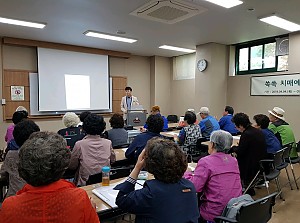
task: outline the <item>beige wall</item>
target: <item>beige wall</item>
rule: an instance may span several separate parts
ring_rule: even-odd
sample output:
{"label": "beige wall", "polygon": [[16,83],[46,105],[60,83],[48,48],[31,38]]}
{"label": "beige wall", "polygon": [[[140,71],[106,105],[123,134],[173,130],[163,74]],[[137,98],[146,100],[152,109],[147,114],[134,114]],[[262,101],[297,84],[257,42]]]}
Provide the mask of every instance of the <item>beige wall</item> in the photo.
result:
{"label": "beige wall", "polygon": [[171,70],[172,60],[169,58],[155,56],[151,58],[151,75],[150,79],[151,89],[150,93],[151,95],[151,106],[155,105],[159,105],[160,106],[161,114],[162,114],[166,116],[170,114],[171,110],[170,100],[171,94]]}
{"label": "beige wall", "polygon": [[[286,121],[290,124],[294,131],[295,136],[298,141],[300,138],[300,121],[299,117],[300,111],[300,96],[250,96],[250,81],[251,75],[243,75],[245,76],[238,75],[240,76],[228,77],[227,104],[233,106],[236,112],[246,112],[250,117],[251,122],[254,114],[262,113],[268,115],[268,110],[271,110],[273,107],[278,106],[284,109],[286,113],[285,114]],[[299,61],[300,55],[300,34],[294,34],[290,35],[289,64],[289,71],[284,73],[288,73],[300,72],[300,65]],[[265,75],[277,75],[283,73],[271,73]]]}
{"label": "beige wall", "polygon": [[195,79],[183,80],[173,80],[173,78],[172,77],[171,86],[171,97],[170,99],[171,113],[179,116],[183,116],[189,107],[190,108],[194,108],[195,98]]}
{"label": "beige wall", "polygon": [[201,59],[205,59],[209,62],[206,71],[201,72],[196,68],[195,83],[195,109],[198,110],[203,106],[210,108],[211,115],[220,117],[224,109],[226,102],[227,87],[228,65],[229,50],[228,46],[224,45],[213,43],[206,44],[197,46],[196,57],[196,61]]}
{"label": "beige wall", "polygon": [[133,95],[138,97],[139,102],[146,110],[150,111],[150,57],[132,56],[128,59],[116,58],[110,58],[110,76],[127,76],[127,82],[128,86],[132,87],[133,91]]}

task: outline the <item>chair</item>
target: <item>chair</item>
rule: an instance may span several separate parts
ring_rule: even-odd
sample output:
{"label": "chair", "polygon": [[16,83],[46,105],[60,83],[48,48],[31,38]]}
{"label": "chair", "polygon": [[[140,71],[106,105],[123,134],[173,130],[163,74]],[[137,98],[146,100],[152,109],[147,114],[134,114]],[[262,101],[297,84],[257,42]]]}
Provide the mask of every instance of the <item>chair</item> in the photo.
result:
{"label": "chair", "polygon": [[236,218],[237,219],[233,219],[222,216],[218,216],[214,219],[216,223],[265,223],[269,221],[271,219],[272,215],[272,206],[274,206],[275,202],[275,198],[277,195],[277,193],[274,193],[267,196],[252,202],[246,204],[242,206],[241,207],[237,213]]}
{"label": "chair", "polygon": [[[111,168],[110,175],[110,180],[118,179],[121,178],[129,176],[133,168],[133,166],[129,166],[127,167]],[[102,171],[101,173],[97,173],[89,176],[88,180],[86,181],[86,185],[88,185],[102,182]]]}
{"label": "chair", "polygon": [[168,122],[171,123],[177,123],[178,121],[178,116],[176,115],[168,115],[167,118]]}
{"label": "chair", "polygon": [[[291,189],[292,191],[293,189],[290,178],[287,168],[290,163],[290,152],[292,147],[290,145],[286,145],[283,149],[284,150],[282,160],[283,160],[282,164],[281,164],[276,168],[279,170],[285,169],[287,176]],[[293,172],[292,164],[291,163],[291,167],[294,177],[295,180],[294,170]],[[295,181],[296,183],[296,180]],[[297,183],[296,184],[297,186]],[[298,189],[298,186],[297,187]]]}
{"label": "chair", "polygon": [[275,180],[278,192],[278,194],[283,201],[284,199],[282,195],[282,191],[281,186],[279,181],[280,169],[277,168],[281,166],[282,166],[284,161],[282,160],[284,152],[284,150],[282,149],[273,154],[273,159],[266,159],[260,160],[260,169],[263,175],[263,179],[267,189],[268,193],[269,194],[270,194],[269,189],[269,181],[274,180]]}
{"label": "chair", "polygon": [[[299,156],[296,158],[291,159],[289,155],[290,152],[292,148],[294,143],[290,143],[286,145],[285,146],[285,147],[289,152],[287,156],[285,156],[285,162],[288,162],[290,165],[293,176],[297,189],[299,190],[299,187],[297,183],[297,178],[296,180],[294,169],[293,164],[297,164],[298,162],[300,165],[300,158]],[[300,145],[298,141],[296,149],[299,154],[300,151]]]}
{"label": "chair", "polygon": [[255,176],[248,186],[244,191],[243,194],[246,194],[249,189],[254,187],[263,180],[267,190],[268,194],[270,194],[269,187],[269,181],[274,180],[275,180],[278,192],[278,194],[283,201],[282,191],[280,183],[278,178],[280,174],[280,170],[284,168],[279,169],[283,164],[283,159],[284,149],[282,149],[273,154],[272,155],[272,159],[264,159],[259,161],[260,168],[259,169]]}
{"label": "chair", "polygon": [[203,157],[208,155],[208,146],[204,145],[203,145],[200,143],[206,141],[204,137],[203,139],[202,137],[198,139],[197,138],[196,144],[191,144],[182,149],[184,150],[182,151],[186,152],[187,156],[188,162],[198,162],[199,159]]}

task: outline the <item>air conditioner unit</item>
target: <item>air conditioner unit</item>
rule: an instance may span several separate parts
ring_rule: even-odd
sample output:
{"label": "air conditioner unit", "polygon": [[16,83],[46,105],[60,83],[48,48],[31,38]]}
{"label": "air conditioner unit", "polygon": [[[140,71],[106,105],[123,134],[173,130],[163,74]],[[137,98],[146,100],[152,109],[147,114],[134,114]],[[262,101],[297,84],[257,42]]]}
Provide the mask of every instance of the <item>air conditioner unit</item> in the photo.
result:
{"label": "air conditioner unit", "polygon": [[190,2],[181,0],[163,0],[159,1],[157,0],[153,0],[149,2],[130,13],[132,15],[142,18],[154,21],[161,22],[169,24],[173,24],[191,17],[202,13],[208,10],[199,5],[194,4]]}

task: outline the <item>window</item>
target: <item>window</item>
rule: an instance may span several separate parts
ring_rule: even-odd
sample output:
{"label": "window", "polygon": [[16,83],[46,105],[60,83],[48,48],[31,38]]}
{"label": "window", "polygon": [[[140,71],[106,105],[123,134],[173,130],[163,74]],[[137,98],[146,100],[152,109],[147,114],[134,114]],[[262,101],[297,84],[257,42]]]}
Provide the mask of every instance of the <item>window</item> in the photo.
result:
{"label": "window", "polygon": [[191,53],[191,54],[182,55],[182,56],[173,57],[173,80],[177,80],[194,79],[195,77],[195,71],[196,55],[195,53]]}
{"label": "window", "polygon": [[276,56],[276,38],[265,39],[236,45],[236,75],[249,74],[266,73],[270,72],[283,71],[287,70],[288,60],[288,55]]}

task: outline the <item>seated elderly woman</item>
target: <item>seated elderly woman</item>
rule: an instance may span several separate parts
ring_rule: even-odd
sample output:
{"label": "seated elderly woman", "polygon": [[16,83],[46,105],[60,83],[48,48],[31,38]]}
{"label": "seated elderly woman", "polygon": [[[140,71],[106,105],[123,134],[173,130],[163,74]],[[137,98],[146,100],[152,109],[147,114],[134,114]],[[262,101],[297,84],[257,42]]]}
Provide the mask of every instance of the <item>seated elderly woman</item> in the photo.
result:
{"label": "seated elderly woman", "polygon": [[28,183],[16,195],[5,199],[0,210],[0,218],[2,223],[16,223],[20,222],[24,223],[39,222],[65,222],[80,223],[84,222],[89,223],[95,223],[99,221],[96,211],[86,193],[83,189],[77,188],[70,182],[60,179],[68,165],[70,160],[70,152],[66,147],[66,143],[64,139],[56,133],[42,132],[35,132],[30,137],[23,145],[19,152],[19,175]]}
{"label": "seated elderly woman", "polygon": [[112,141],[112,144],[113,148],[117,148],[123,145],[127,144],[128,138],[128,134],[126,130],[124,128],[124,120],[122,115],[115,113],[117,114],[113,114],[109,121],[112,128],[113,129],[111,129],[107,131],[108,139]]}
{"label": "seated elderly woman", "polygon": [[210,142],[208,151],[210,155],[200,159],[195,169],[194,173],[190,172],[185,173],[185,178],[190,180],[195,185],[196,191],[202,193],[200,200],[200,217],[199,222],[214,221],[215,217],[220,215],[230,199],[242,195],[242,189],[238,164],[236,159],[230,155],[224,152],[231,147],[233,139],[230,133],[222,130],[213,131],[210,137]]}
{"label": "seated elderly woman", "polygon": [[10,144],[13,144],[14,146],[10,148],[10,149],[7,153],[4,161],[0,171],[1,177],[1,179],[8,179],[9,185],[6,197],[8,197],[16,194],[16,192],[20,190],[24,186],[26,182],[19,176],[18,168],[17,164],[19,159],[19,149],[30,136],[33,132],[41,131],[38,125],[31,120],[26,119],[15,125],[13,133],[14,139],[11,140]]}
{"label": "seated elderly woman", "polygon": [[[140,155],[136,164],[128,179],[123,183],[116,186],[115,189],[119,191],[116,201],[118,207],[130,213],[136,214],[136,223],[146,222],[159,223],[165,222],[180,223],[188,222],[193,223],[197,223],[198,221],[199,213],[197,205],[197,198],[195,189],[192,183],[181,177],[187,168],[187,164],[185,155],[175,143],[169,140],[156,137],[148,141],[146,147]],[[143,188],[139,190],[134,189],[138,175],[143,168],[154,175],[155,179],[146,181]]]}
{"label": "seated elderly woman", "polygon": [[67,128],[61,129],[58,132],[58,134],[62,136],[66,139],[68,148],[69,148],[72,150],[74,146],[77,141],[82,139],[85,135],[85,134],[80,126],[79,128],[78,125],[80,122],[80,120],[78,116],[73,112],[68,112],[63,116],[62,121]]}
{"label": "seated elderly woman", "polygon": [[[233,116],[232,120],[234,123],[238,131],[241,132],[241,135],[238,146],[233,146],[230,150],[230,152],[234,152],[237,154],[237,158],[239,166],[240,174],[244,189],[247,188],[252,180],[260,169],[259,161],[263,159],[267,158],[267,154],[265,137],[263,133],[258,129],[253,127],[250,122],[248,114],[242,113],[238,113]],[[248,193],[252,196],[256,194],[254,188],[250,188],[247,193]]]}
{"label": "seated elderly woman", "polygon": [[194,144],[196,144],[198,139],[201,138],[201,130],[199,125],[195,124],[196,120],[196,116],[194,112],[190,111],[187,111],[184,117],[185,127],[182,128],[178,136],[174,136],[174,140],[179,142],[180,145],[183,145],[183,148],[186,149],[189,145]]}
{"label": "seated elderly woman", "polygon": [[100,173],[103,166],[110,166],[111,162],[115,162],[115,154],[113,150],[111,141],[100,137],[101,134],[104,130],[106,124],[102,116],[98,116],[94,114],[90,114],[84,119],[83,126],[83,130],[88,134],[81,140],[76,142],[73,151],[72,149],[71,160],[69,165],[69,169],[78,169],[78,170],[75,176],[75,184],[79,186],[84,186],[90,175]]}
{"label": "seated elderly woman", "polygon": [[10,148],[11,147],[15,145],[13,144],[9,144],[10,142],[13,138],[13,133],[15,125],[22,121],[22,120],[27,119],[28,115],[28,112],[24,110],[20,110],[15,112],[14,113],[12,118],[13,124],[9,125],[7,129],[6,135],[5,136],[5,140],[7,143],[7,148],[6,153]]}

